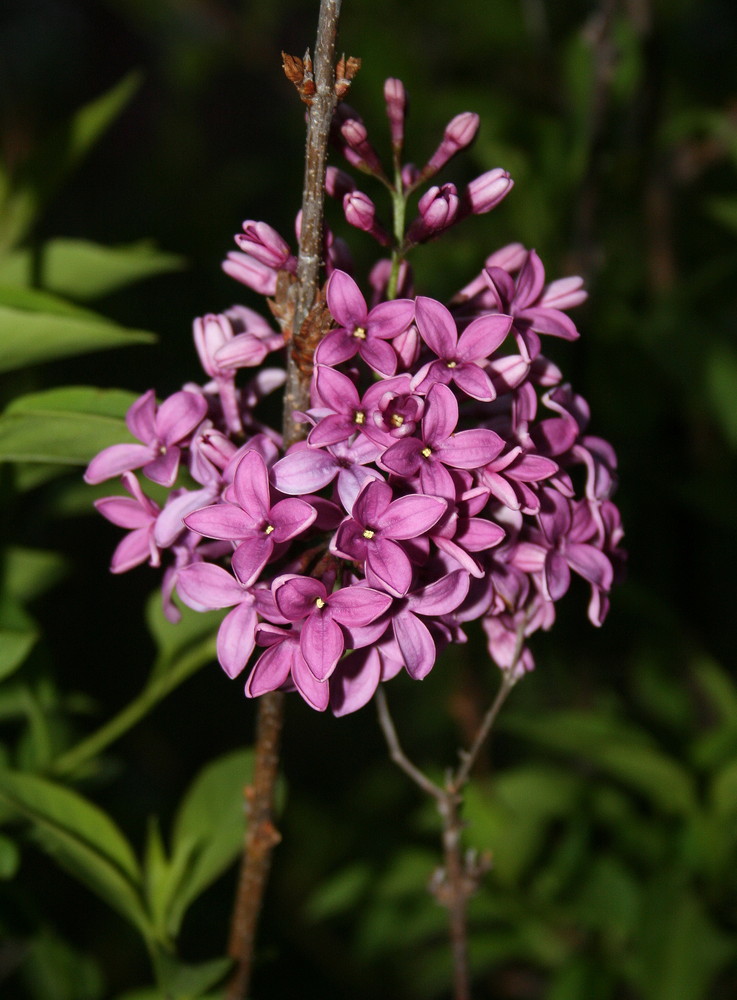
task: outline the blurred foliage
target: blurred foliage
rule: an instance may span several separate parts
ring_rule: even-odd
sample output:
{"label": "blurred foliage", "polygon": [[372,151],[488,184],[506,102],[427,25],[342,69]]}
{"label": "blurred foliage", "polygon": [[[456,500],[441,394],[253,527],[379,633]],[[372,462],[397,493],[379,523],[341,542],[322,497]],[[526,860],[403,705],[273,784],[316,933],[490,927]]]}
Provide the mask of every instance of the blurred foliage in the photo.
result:
{"label": "blurred foliage", "polygon": [[[467,846],[492,857],[492,870],[471,906],[471,951],[479,995],[506,1000],[725,1000],[737,994],[737,686],[734,679],[733,568],[737,561],[735,470],[737,443],[737,94],[733,70],[737,13],[728,0],[604,0],[599,3],[345,0],[340,43],[365,62],[350,96],[384,150],[383,78],[398,75],[410,90],[409,150],[419,164],[435,147],[447,120],[462,109],[479,111],[483,125],[471,155],[448,172],[457,181],[499,164],[514,174],[515,192],[492,215],[474,220],[416,258],[418,290],[446,297],[478,271],[487,253],[513,239],[538,248],[550,277],[583,272],[592,295],[576,317],[583,339],[553,352],[592,407],[592,428],[617,446],[630,568],[601,633],[585,623],[583,590],[566,602],[555,630],[537,643],[538,671],[516,689],[466,799]],[[178,628],[165,624],[143,569],[121,580],[105,573],[115,534],[89,513],[94,490],[81,486],[78,466],[119,435],[131,392],[172,391],[192,376],[191,318],[251,298],[217,269],[242,218],[264,218],[289,236],[301,195],[303,111],[280,72],[280,50],[301,54],[314,35],[317,0],[5,0],[0,15],[0,496],[3,502],[0,616],[0,993],[9,1000],[128,1000],[218,996],[233,888],[232,866],[240,847],[254,708],[213,665],[212,617],[192,614]],[[447,998],[450,974],[444,913],[425,888],[438,861],[437,817],[388,761],[371,708],[339,721],[289,703],[284,758],[289,794],[263,928],[253,996]],[[422,686],[399,678],[388,691],[406,748],[423,766],[440,771],[470,737],[496,685],[477,635],[462,654],[438,666]],[[349,235],[363,269],[372,251],[329,207],[336,231]]]}

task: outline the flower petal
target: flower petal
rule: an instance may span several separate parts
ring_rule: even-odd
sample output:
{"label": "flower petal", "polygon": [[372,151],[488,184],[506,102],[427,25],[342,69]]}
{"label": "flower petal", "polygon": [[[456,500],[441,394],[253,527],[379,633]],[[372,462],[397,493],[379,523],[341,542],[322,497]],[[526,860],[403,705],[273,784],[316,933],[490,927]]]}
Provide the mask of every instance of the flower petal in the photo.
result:
{"label": "flower petal", "polygon": [[257,613],[251,604],[241,603],[228,613],[221,624],[218,633],[216,647],[219,662],[229,677],[234,678],[243,670],[254,649]]}
{"label": "flower petal", "polygon": [[185,603],[196,610],[210,610],[224,608],[239,604],[248,596],[234,577],[223,568],[214,564],[202,562],[189,564],[177,573],[177,592]]}
{"label": "flower petal", "polygon": [[343,634],[338,624],[333,621],[332,616],[323,609],[310,615],[304,623],[301,634],[300,647],[303,656],[311,672],[318,681],[324,681],[332,674],[344,650],[344,641]]}
{"label": "flower petal", "polygon": [[393,623],[395,637],[400,650],[408,673],[416,680],[423,679],[430,671],[434,665],[437,653],[432,637],[427,627],[422,621],[409,611],[405,611],[395,616]]}
{"label": "flower petal", "polygon": [[348,274],[341,270],[335,270],[331,275],[327,285],[326,297],[329,311],[339,325],[348,329],[352,332],[357,326],[366,326],[368,311],[365,300],[356,282]]}
{"label": "flower petal", "polygon": [[457,342],[457,330],[455,322],[451,313],[443,304],[431,298],[418,296],[415,303],[415,321],[423,340],[438,357],[451,359],[455,357]]}

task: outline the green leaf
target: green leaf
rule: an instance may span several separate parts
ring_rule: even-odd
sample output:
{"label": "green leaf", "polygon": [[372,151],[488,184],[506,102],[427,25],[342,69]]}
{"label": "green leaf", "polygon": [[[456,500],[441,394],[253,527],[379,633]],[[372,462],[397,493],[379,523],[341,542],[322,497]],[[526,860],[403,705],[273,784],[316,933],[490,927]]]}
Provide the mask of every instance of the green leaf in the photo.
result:
{"label": "green leaf", "polygon": [[156,336],[149,332],[124,328],[102,317],[91,318],[79,315],[61,315],[57,313],[37,312],[0,305],[0,372],[10,371],[74,355],[154,342]]}
{"label": "green leaf", "polygon": [[138,395],[120,390],[104,390],[91,387],[64,387],[27,395],[14,400],[0,417],[0,461],[51,462],[75,465],[85,465],[102,449],[113,444],[134,441],[124,422],[125,414]]}
{"label": "green leaf", "polygon": [[16,843],[4,834],[0,834],[0,879],[7,880],[14,877],[19,866],[20,860],[20,854]]}
{"label": "green leaf", "polygon": [[205,767],[194,780],[182,802],[174,821],[172,833],[172,864],[180,874],[179,884],[172,887],[172,898],[170,904],[170,934],[175,935],[188,906],[234,862],[242,849],[246,830],[244,788],[251,780],[254,756],[252,750],[238,750],[219,758]]}
{"label": "green leaf", "polygon": [[737,759],[733,759],[715,775],[710,790],[710,799],[719,815],[724,819],[733,818],[737,812]]}
{"label": "green leaf", "polygon": [[102,975],[95,959],[78,951],[49,927],[43,927],[30,943],[22,965],[22,976],[28,992],[23,994],[38,1000],[100,1000],[105,994]]}
{"label": "green leaf", "polygon": [[[32,313],[41,313],[61,316],[76,317],[84,320],[99,321],[99,315],[91,310],[85,309],[53,294],[39,289],[0,285],[0,306]],[[0,258],[0,267],[3,259]]]}
{"label": "green leaf", "polygon": [[140,77],[138,73],[130,73],[103,95],[84,106],[68,120],[49,132],[42,143],[23,166],[13,187],[4,190],[0,210],[0,253],[20,243],[30,230],[44,206],[56,192],[67,175],[71,172],[120,113],[139,85]]}
{"label": "green leaf", "polygon": [[34,260],[30,250],[18,250],[0,260],[0,283],[24,287],[30,285],[35,268],[39,266],[41,283],[44,289],[80,301],[93,300],[109,294],[145,278],[182,269],[184,265],[184,258],[174,254],[162,252],[147,242],[110,247],[79,239],[54,239],[43,245],[40,266]]}
{"label": "green leaf", "polygon": [[113,821],[101,810],[70,789],[33,774],[2,769],[0,773],[0,801],[33,823],[35,837],[45,850],[57,859],[59,863],[126,917],[147,937],[151,936],[150,922],[143,905],[141,893],[141,874],[135,857],[129,844]]}
{"label": "green leaf", "polygon": [[726,344],[715,343],[711,347],[706,361],[705,376],[706,397],[726,439],[732,447],[737,447],[737,353]]}
{"label": "green leaf", "polygon": [[158,972],[168,1000],[202,1000],[204,994],[223,980],[232,967],[232,961],[228,958],[220,958],[197,964],[186,964],[169,955],[164,955],[157,963]]}
{"label": "green leaf", "polygon": [[55,552],[11,546],[4,552],[2,561],[4,586],[11,595],[21,602],[32,600],[45,592],[56,584],[63,577],[66,567],[64,557]]}
{"label": "green leaf", "polygon": [[21,605],[8,596],[0,601],[0,679],[7,677],[21,665],[30,652],[38,637],[38,632],[35,622],[25,611]]}

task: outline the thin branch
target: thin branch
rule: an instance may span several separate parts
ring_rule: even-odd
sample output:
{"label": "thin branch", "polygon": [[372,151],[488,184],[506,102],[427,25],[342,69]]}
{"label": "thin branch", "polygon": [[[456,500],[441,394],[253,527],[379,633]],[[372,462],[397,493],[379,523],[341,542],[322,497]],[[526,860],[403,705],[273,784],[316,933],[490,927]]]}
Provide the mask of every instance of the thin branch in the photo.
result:
{"label": "thin branch", "polygon": [[382,686],[378,686],[375,696],[378,716],[389,750],[391,759],[425,792],[439,801],[443,801],[446,795],[445,790],[436,784],[408,759],[401,747],[395,725],[389,711],[387,700]]}
{"label": "thin branch", "polygon": [[[310,358],[316,343],[305,344],[310,338],[309,317],[318,296],[323,255],[323,199],[329,130],[336,104],[334,58],[336,33],[341,0],[321,0],[315,54],[315,94],[310,107],[307,137],[299,260],[293,298],[294,309],[291,336],[291,349],[288,353],[283,422],[283,444],[286,449],[302,436],[302,426],[294,421],[293,412],[308,408],[311,371],[299,361],[309,350]],[[274,822],[274,795],[278,770],[280,741],[284,710],[284,693],[272,692],[260,697],[257,724],[256,758],[253,785],[245,791],[249,823],[231,927],[229,954],[238,963],[227,992],[227,1000],[245,1000],[251,980],[256,932],[273,851],[280,838]]]}

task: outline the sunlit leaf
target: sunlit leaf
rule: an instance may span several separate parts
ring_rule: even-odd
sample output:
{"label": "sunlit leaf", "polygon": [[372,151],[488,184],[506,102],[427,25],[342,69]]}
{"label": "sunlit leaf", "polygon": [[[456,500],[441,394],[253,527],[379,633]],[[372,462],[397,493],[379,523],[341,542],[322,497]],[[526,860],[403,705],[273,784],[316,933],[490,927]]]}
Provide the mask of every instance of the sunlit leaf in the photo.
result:
{"label": "sunlit leaf", "polygon": [[180,269],[185,265],[182,257],[161,251],[146,242],[110,247],[79,239],[54,239],[43,245],[40,262],[35,262],[30,250],[18,250],[0,260],[0,284],[26,286],[30,284],[35,266],[39,270],[42,287],[48,291],[80,301],[94,300],[142,279]]}
{"label": "sunlit leaf", "polygon": [[155,342],[155,335],[149,332],[124,328],[100,316],[95,319],[74,315],[61,315],[0,306],[0,372],[10,371],[74,355]]}

